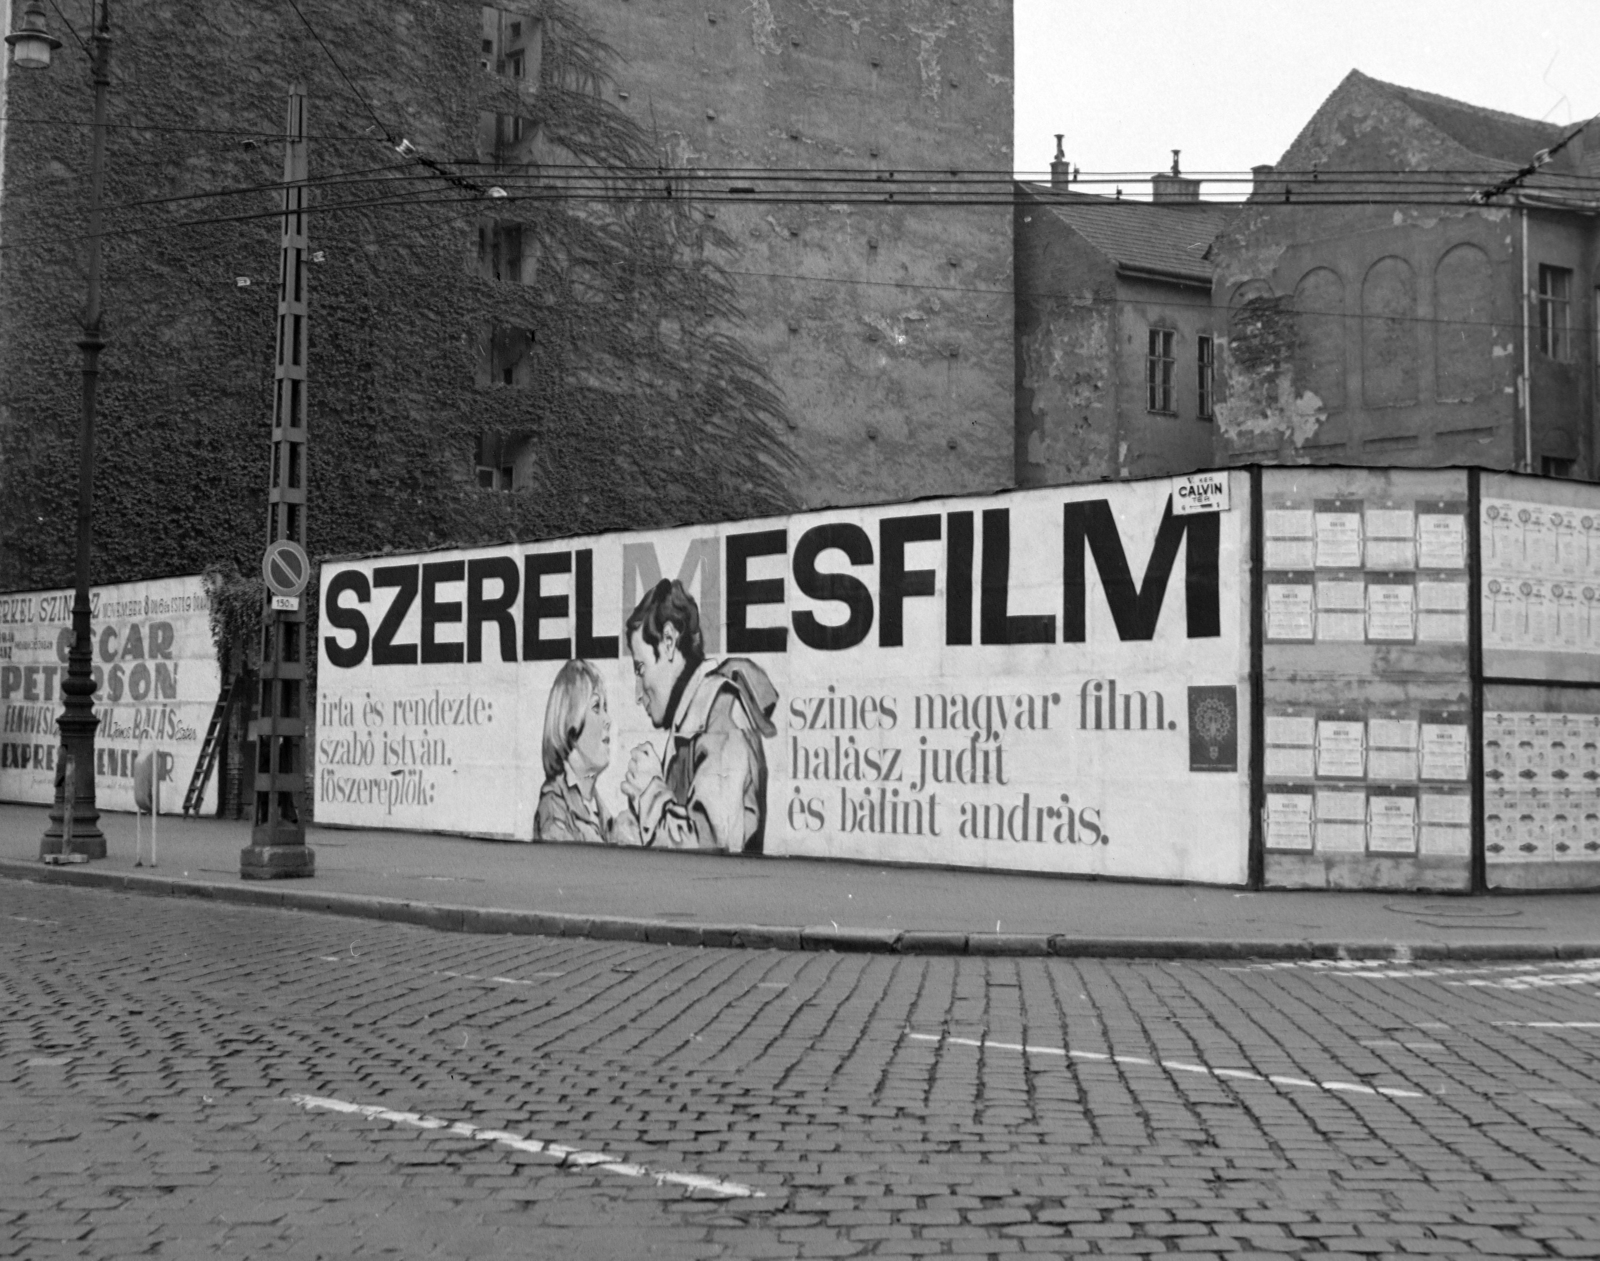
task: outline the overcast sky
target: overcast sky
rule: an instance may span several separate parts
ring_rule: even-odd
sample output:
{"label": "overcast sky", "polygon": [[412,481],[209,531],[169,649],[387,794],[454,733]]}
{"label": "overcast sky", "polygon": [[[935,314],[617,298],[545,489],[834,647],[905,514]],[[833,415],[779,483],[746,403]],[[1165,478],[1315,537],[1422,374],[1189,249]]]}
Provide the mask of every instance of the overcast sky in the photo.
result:
{"label": "overcast sky", "polygon": [[1184,172],[1243,171],[1258,163],[1276,162],[1318,106],[1352,68],[1370,76],[1536,119],[1567,123],[1600,113],[1600,0],[1137,0],[1015,0],[1015,169],[1020,173],[1047,171],[1056,132],[1065,133],[1065,155],[1084,172],[1152,172],[1170,167],[1172,148],[1180,148]]}

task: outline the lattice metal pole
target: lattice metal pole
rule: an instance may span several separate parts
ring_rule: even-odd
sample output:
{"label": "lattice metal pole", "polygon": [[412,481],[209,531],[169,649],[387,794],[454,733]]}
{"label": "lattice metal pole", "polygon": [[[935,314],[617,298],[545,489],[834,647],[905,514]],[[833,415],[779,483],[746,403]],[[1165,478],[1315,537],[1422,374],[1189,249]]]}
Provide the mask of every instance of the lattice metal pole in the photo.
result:
{"label": "lattice metal pole", "polygon": [[[268,596],[263,621],[258,718],[251,724],[256,753],[252,841],[241,853],[241,877],[259,879],[312,876],[315,854],[305,843],[305,809],[307,798],[304,751],[307,653],[305,597],[297,597],[289,610]],[[307,332],[307,242],[305,218],[307,189],[306,96],[302,85],[293,85],[289,94],[285,163],[267,544],[287,539],[304,547],[306,534]]]}

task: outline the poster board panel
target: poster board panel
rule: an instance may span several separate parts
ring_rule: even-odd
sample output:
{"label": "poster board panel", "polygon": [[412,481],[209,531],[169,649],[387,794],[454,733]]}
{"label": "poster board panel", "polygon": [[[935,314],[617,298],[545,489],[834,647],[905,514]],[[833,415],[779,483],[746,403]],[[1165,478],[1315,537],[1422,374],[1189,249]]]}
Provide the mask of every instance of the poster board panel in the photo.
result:
{"label": "poster board panel", "polygon": [[1483,738],[1486,879],[1492,889],[1600,889],[1600,689],[1492,684],[1485,686]]}
{"label": "poster board panel", "polygon": [[1482,474],[1479,512],[1482,554],[1483,666],[1486,677],[1591,682],[1600,677],[1600,487],[1591,484],[1511,474]]}
{"label": "poster board panel", "polygon": [[[1168,480],[820,512],[761,521],[327,564],[313,768],[319,823],[471,833],[513,840],[550,839],[1237,884],[1246,879],[1248,797],[1247,578],[1248,475],[1230,472],[1229,511],[1174,516]],[[632,629],[628,619],[660,580],[682,585]],[[692,603],[704,654],[686,652],[683,602]]]}
{"label": "poster board panel", "polygon": [[1275,469],[1263,470],[1263,818],[1265,884],[1273,887],[1466,889],[1471,875],[1468,487],[1463,470]]}
{"label": "poster board panel", "polygon": [[[209,625],[209,602],[201,577],[194,575],[96,587],[90,590],[95,692],[96,803],[101,810],[133,811],[133,760],[142,749],[160,750],[162,811],[180,812],[220,688],[220,673]],[[0,597],[0,800],[52,803],[59,750],[60,680],[64,677],[71,638],[72,590],[10,593]],[[215,810],[217,783],[213,775],[200,808]]]}

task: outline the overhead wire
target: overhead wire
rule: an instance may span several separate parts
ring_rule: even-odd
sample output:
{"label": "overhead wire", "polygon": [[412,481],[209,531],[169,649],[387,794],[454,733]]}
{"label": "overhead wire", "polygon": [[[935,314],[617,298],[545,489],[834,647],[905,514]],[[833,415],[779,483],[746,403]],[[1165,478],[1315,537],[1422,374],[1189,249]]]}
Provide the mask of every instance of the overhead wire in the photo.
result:
{"label": "overhead wire", "polygon": [[289,188],[319,190],[365,184],[390,182],[379,178],[373,178],[375,173],[403,169],[404,163],[387,163],[379,166],[334,172],[287,183],[281,180],[255,185],[250,185],[117,203],[103,207],[108,211],[213,199],[223,197],[248,195],[261,192],[277,193]]}
{"label": "overhead wire", "polygon": [[392,147],[403,156],[463,188],[485,195],[487,191],[463,177],[448,172],[436,161],[421,153],[405,137],[398,138],[378,114],[371,102],[355,83],[296,0],[286,0],[316,41],[348,87],[374,120]]}
{"label": "overhead wire", "polygon": [[[277,142],[292,139],[280,129],[215,128],[184,126],[137,121],[108,122],[102,125],[112,131],[143,131],[231,136],[243,139],[255,139]],[[23,117],[7,115],[0,118],[9,125],[57,126],[87,129],[96,125],[91,121],[50,118]],[[355,141],[374,143],[381,142],[369,132],[364,134],[358,133],[310,133],[305,139],[316,142]]]}
{"label": "overhead wire", "polygon": [[1585,130],[1594,121],[1592,117],[1565,135],[1555,144],[1537,152],[1529,162],[1496,184],[1479,192],[1474,200],[1487,202],[1520,186],[1545,166]]}
{"label": "overhead wire", "polygon": [[[753,279],[947,293],[963,293],[996,298],[1071,299],[1082,295],[1060,290],[1019,290],[1013,287],[937,284],[900,279],[891,280],[726,268],[727,275]],[[1296,307],[1294,313],[1299,316],[1348,320],[1375,319],[1398,324],[1495,328],[1514,330],[1523,328],[1521,319],[1470,319],[1385,313],[1377,314]],[[339,209],[353,210],[401,207],[420,208],[466,206],[464,210],[429,223],[432,230],[483,212],[483,204],[475,199],[441,197],[427,200],[409,199],[375,199],[320,208],[324,211]],[[178,221],[168,227],[232,223],[282,218],[282,208],[257,213]],[[1168,300],[1163,301],[1168,308],[1214,311],[1217,305],[1209,301]],[[1115,298],[1095,299],[1113,305],[1144,306],[1146,299]],[[129,229],[106,232],[105,236],[126,236],[151,229]]]}
{"label": "overhead wire", "polygon": [[[684,200],[752,199],[760,203],[859,200],[909,205],[1010,203],[1019,185],[1024,193],[1045,202],[1091,206],[1163,204],[1143,197],[1107,197],[1082,191],[1116,183],[1119,173],[1075,172],[1073,189],[1029,182],[1009,172],[954,168],[762,167],[674,168],[657,165],[597,167],[591,164],[532,163],[515,165],[478,158],[431,159],[404,142],[396,147],[406,162],[388,167],[395,178],[427,179],[427,175],[401,176],[409,165],[482,197],[530,187],[539,200],[586,197],[606,201],[650,197],[638,185],[659,186],[663,197]],[[1455,204],[1491,173],[1482,168],[1417,172],[1368,170],[1327,172],[1313,168],[1308,171],[1278,170],[1270,176],[1270,194],[1303,204]],[[1242,197],[1199,203],[1216,208],[1266,200],[1254,174],[1211,172],[1186,177],[1202,183],[1244,186]],[[1600,193],[1600,178],[1579,175],[1561,176],[1545,174],[1539,189],[1553,193]],[[175,131],[285,140],[281,132],[171,127]],[[199,199],[256,191],[257,185],[202,191],[165,200]],[[378,142],[372,135],[344,135],[339,138],[365,143]],[[127,123],[129,129],[161,129],[163,124]],[[480,177],[478,181],[449,168],[467,168]],[[66,126],[64,120],[25,120]],[[362,96],[363,105],[377,119],[376,112]]]}
{"label": "overhead wire", "polygon": [[366,110],[391,144],[395,142],[394,135],[368,99],[356,85],[320,34],[300,7],[296,0],[286,0],[335,68],[352,93]]}
{"label": "overhead wire", "polygon": [[[583,164],[529,164],[521,171],[479,158],[430,159],[396,136],[346,70],[296,0],[286,0],[352,93],[405,162],[331,174],[302,182],[303,187],[329,190],[375,184],[440,181],[472,194],[471,198],[436,196],[427,188],[390,197],[331,202],[307,209],[312,213],[467,205],[469,209],[433,222],[435,228],[482,211],[485,203],[674,201],[694,204],[831,205],[840,203],[902,207],[1017,207],[1017,186],[1030,184],[1026,173],[964,169],[742,168],[595,167]],[[1270,190],[1299,205],[1378,205],[1457,206],[1471,203],[1463,182],[1480,181],[1492,173],[1482,168],[1417,173],[1376,170],[1330,172],[1276,169],[1264,177]],[[1043,172],[1029,192],[1035,205],[1142,207],[1162,203],[1135,197],[1106,197],[1053,187]],[[801,282],[872,285],[1010,296],[1013,290],[733,270],[730,275]],[[282,207],[260,212],[193,217],[103,233],[118,236],[281,217]],[[282,181],[127,202],[107,209],[134,209],[282,190]],[[1203,203],[1220,210],[1262,201],[1257,173],[1193,172],[1183,178],[1201,183],[1249,186],[1249,193],[1239,201]],[[1143,171],[1074,173],[1070,184],[1094,186],[1153,183],[1165,174]],[[118,127],[288,140],[283,133],[125,123]],[[1496,187],[1501,192],[1540,169],[1580,131],[1581,127]],[[1596,180],[1554,181],[1546,175],[1543,191],[1575,191],[1600,186]],[[477,183],[449,167],[487,168],[490,186]],[[1384,317],[1434,323],[1503,325],[1498,321],[1445,321],[1432,317]],[[371,135],[345,135],[337,138],[371,143]],[[26,120],[43,125],[79,125],[56,120]],[[1176,303],[1211,310],[1211,303]],[[34,243],[14,240],[0,248]],[[1346,316],[1345,312],[1301,313]]]}
{"label": "overhead wire", "polygon": [[[405,166],[364,168],[378,174],[364,175],[360,171],[338,172],[304,182],[310,188],[423,183],[423,188],[355,202],[331,202],[308,208],[308,213],[332,213],[361,208],[435,205],[446,199],[432,194],[446,183],[488,206],[552,203],[614,204],[655,201],[705,206],[725,204],[790,206],[850,204],[888,208],[919,207],[1016,207],[1020,204],[1049,208],[1052,203],[1047,194],[1035,194],[1032,203],[1019,203],[1013,187],[1000,191],[919,191],[902,181],[895,190],[835,187],[822,194],[813,190],[729,191],[725,188],[687,189],[676,172],[668,179],[614,178],[603,173],[585,175],[583,184],[553,185],[547,181],[534,181],[525,190],[510,192],[502,184],[484,188],[449,172],[430,171],[404,174]],[[1296,206],[1353,205],[1468,208],[1472,203],[1458,192],[1454,196],[1340,195],[1299,199]],[[125,236],[226,222],[241,222],[278,215],[281,209],[250,213],[194,217],[110,230],[106,235]],[[207,191],[124,204],[112,209],[179,204],[228,196],[281,191],[282,182]],[[1091,202],[1067,201],[1061,205],[1137,208],[1161,203],[1098,198]],[[46,238],[26,238],[0,243],[1,249],[43,242],[64,243],[84,237],[56,234]],[[651,182],[676,183],[679,187],[643,188],[627,186]],[[1208,203],[1213,209],[1228,209],[1237,203]]]}
{"label": "overhead wire", "polygon": [[55,0],[48,0],[51,6],[68,30],[74,40],[85,52],[89,51],[87,43],[78,33],[71,21]]}

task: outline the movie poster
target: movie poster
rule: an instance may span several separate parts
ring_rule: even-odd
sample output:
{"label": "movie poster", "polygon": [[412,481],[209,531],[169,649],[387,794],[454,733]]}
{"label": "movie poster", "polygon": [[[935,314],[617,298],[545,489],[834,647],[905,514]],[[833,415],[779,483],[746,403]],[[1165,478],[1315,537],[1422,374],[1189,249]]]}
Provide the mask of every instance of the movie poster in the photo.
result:
{"label": "movie poster", "polygon": [[468,833],[520,841],[572,842],[1233,883],[1245,880],[1248,825],[1246,641],[1248,478],[1234,473],[1228,510],[1174,514],[1171,481],[1065,488],[811,513],[780,519],[332,563],[324,567],[312,770],[319,823]]}
{"label": "movie poster", "polygon": [[[91,588],[90,592],[95,714],[96,805],[99,809],[133,811],[133,761],[141,751],[153,751],[159,758],[163,812],[179,812],[197,763],[206,728],[220,691],[220,673],[209,625],[209,602],[200,576],[183,576]],[[0,800],[53,803],[59,754],[60,680],[65,676],[72,635],[72,590],[12,593],[0,596]],[[213,775],[200,806],[204,811],[215,811],[216,783]]]}

